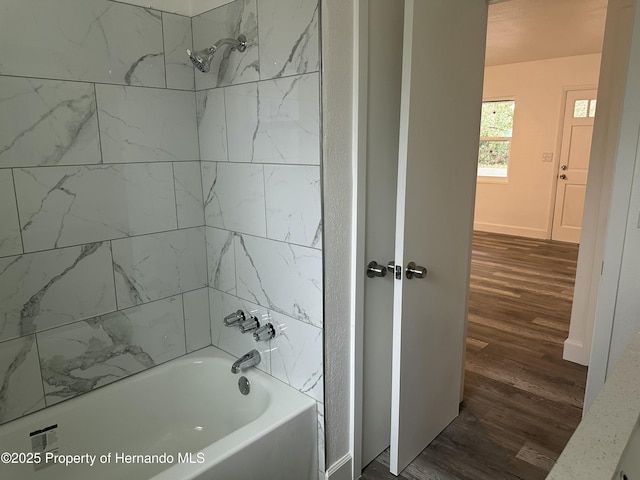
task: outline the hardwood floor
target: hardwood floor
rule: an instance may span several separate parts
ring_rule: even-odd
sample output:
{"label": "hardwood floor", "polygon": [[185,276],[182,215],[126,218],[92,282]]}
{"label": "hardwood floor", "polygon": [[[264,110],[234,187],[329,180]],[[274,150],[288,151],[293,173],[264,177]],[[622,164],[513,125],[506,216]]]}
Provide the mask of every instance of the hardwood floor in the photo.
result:
{"label": "hardwood floor", "polygon": [[450,480],[544,479],[580,421],[587,368],[562,360],[563,341],[567,338],[578,250],[577,245],[476,232],[474,236],[473,245],[464,399],[459,416],[397,478],[388,471],[389,454],[386,450],[364,470],[362,478],[366,480],[406,479],[417,480],[433,479]]}

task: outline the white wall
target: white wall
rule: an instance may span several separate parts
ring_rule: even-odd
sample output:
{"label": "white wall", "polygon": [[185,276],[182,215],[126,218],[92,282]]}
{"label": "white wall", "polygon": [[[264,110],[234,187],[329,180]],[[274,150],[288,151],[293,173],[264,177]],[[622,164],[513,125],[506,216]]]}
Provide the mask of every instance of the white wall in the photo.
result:
{"label": "white wall", "polygon": [[[607,221],[602,273],[597,304],[585,403],[588,408],[634,333],[640,329],[640,299],[638,295],[640,255],[640,237],[638,227],[640,211],[640,174],[637,169],[640,122],[640,88],[637,79],[640,74],[640,9],[636,0],[631,43],[622,115],[617,146],[609,213]],[[627,8],[627,19],[632,13]]]}
{"label": "white wall", "polygon": [[[600,54],[592,54],[537,61],[487,67],[485,73],[483,96],[485,100],[504,99],[516,99],[513,134],[507,179],[495,178],[478,178],[474,227],[478,230],[540,238],[549,238],[559,150],[559,121],[563,107],[563,88],[597,85],[600,61]],[[543,152],[554,152],[554,162],[542,162]]]}
{"label": "white wall", "polygon": [[[598,91],[599,106],[595,120],[585,203],[585,214],[583,220],[569,335],[564,345],[563,358],[584,365],[588,365],[591,350],[597,299],[602,267],[605,233],[610,204],[612,182],[625,90],[631,34],[633,26],[633,0],[609,0],[607,9],[606,30],[603,46],[602,62]],[[610,335],[605,332],[606,343]]]}
{"label": "white wall", "polygon": [[640,297],[638,293],[640,289],[640,170],[637,166],[640,156],[636,155],[635,159],[629,158],[630,162],[635,160],[632,189],[628,214],[625,225],[626,229],[615,311],[609,356],[608,375],[619,359],[634,334],[640,330]]}
{"label": "white wall", "polygon": [[351,300],[351,273],[353,185],[352,130],[354,56],[353,47],[354,23],[354,3],[348,2],[323,0],[321,5],[322,15],[322,47],[323,167],[325,312],[325,385],[326,465],[329,472],[333,471],[332,467],[341,466],[350,452],[350,391],[351,349],[350,344],[352,323]]}

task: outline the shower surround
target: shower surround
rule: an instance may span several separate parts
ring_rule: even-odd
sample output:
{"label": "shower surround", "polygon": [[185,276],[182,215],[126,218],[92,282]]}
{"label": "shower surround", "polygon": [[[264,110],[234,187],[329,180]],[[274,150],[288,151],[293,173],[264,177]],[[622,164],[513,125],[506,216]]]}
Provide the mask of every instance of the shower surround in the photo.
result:
{"label": "shower surround", "polygon": [[[223,316],[241,307],[280,325],[280,336],[260,346],[263,359],[260,368],[318,401],[320,448],[323,442],[322,285],[319,113],[318,3],[314,0],[238,0],[192,18],[105,0],[5,0],[0,7],[0,424],[12,420],[211,344],[238,356],[257,346],[251,337],[221,326]],[[187,48],[203,48],[223,37],[235,37],[242,32],[250,43],[245,53],[218,50],[209,74],[196,74],[185,53]]]}
{"label": "shower surround", "polygon": [[[240,34],[246,35],[249,45],[244,53],[216,51],[208,74],[196,74],[196,103],[204,199],[212,343],[238,357],[257,347],[263,359],[258,367],[318,401],[319,467],[324,471],[323,370],[323,319],[322,232],[320,176],[320,134],[318,2],[314,0],[238,0],[192,18],[194,49],[206,48],[222,37],[236,38]],[[250,335],[222,325],[222,317],[239,309],[251,312],[264,322],[269,321],[280,326],[280,334],[270,342],[257,345]]]}

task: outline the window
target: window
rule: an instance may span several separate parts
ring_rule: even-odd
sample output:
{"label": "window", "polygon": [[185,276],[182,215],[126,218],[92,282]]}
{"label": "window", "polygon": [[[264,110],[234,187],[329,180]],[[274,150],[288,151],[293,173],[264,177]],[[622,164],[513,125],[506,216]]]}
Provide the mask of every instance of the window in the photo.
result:
{"label": "window", "polygon": [[574,103],[574,107],[573,118],[591,118],[595,117],[596,107],[596,99],[585,99],[581,100],[576,100]]}
{"label": "window", "polygon": [[478,176],[499,177],[507,177],[507,173],[509,158],[510,145],[512,134],[515,102],[510,100],[483,102],[482,106],[478,166]]}

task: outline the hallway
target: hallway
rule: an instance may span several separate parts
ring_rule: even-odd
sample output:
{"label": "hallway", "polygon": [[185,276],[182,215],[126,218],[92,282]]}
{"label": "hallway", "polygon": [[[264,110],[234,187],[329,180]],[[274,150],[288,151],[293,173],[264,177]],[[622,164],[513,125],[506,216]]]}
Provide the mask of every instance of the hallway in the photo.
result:
{"label": "hallway", "polygon": [[406,479],[473,480],[520,479],[527,480],[544,479],[580,421],[587,368],[562,360],[563,343],[568,332],[578,249],[578,245],[480,232],[474,232],[464,399],[459,417],[396,478],[388,470],[389,453],[385,451],[364,470],[362,478],[366,480]]}

